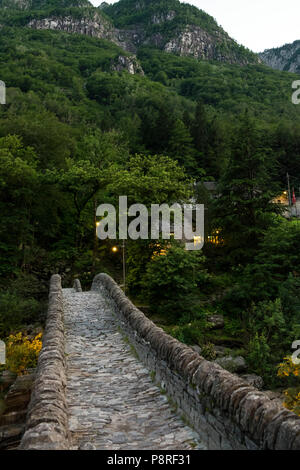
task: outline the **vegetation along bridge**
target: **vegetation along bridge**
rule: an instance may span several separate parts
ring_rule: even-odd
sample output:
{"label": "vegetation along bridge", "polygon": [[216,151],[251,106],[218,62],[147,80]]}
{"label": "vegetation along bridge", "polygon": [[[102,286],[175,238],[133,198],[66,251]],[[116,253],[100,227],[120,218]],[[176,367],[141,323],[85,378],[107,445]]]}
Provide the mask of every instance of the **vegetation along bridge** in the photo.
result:
{"label": "vegetation along bridge", "polygon": [[126,298],[123,292],[109,276],[102,274],[96,276],[90,291],[82,292],[80,282],[76,280],[73,289],[62,289],[60,275],[54,275],[51,279],[47,323],[33,391],[27,417],[26,430],[19,449],[76,449],[137,450],[142,449],[167,450],[196,449],[281,449],[300,450],[300,418],[282,407],[279,403],[221,367],[202,358],[199,354],[170,336],[156,326]]}

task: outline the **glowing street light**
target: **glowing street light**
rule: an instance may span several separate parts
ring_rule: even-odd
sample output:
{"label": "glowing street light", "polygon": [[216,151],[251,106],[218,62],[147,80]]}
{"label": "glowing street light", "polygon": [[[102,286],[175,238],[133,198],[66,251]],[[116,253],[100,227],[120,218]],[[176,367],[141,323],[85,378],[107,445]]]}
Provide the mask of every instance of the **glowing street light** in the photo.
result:
{"label": "glowing street light", "polygon": [[[124,293],[126,293],[126,264],[125,247],[125,240],[123,240],[122,249],[122,256],[123,274],[123,279],[124,289]],[[113,246],[112,248],[112,252],[115,253],[116,253],[120,250],[119,249],[117,246]]]}

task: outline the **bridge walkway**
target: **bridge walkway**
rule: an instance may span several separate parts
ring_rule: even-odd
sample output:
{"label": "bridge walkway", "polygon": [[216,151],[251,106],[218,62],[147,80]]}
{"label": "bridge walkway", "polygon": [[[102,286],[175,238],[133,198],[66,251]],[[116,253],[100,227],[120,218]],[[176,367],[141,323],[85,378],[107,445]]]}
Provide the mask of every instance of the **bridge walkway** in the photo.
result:
{"label": "bridge walkway", "polygon": [[179,450],[206,449],[200,441],[198,434],[185,424],[169,403],[167,398],[151,380],[150,373],[137,358],[128,343],[119,330],[106,294],[100,291],[76,292],[72,289],[63,289],[66,335],[66,346],[68,377],[67,388],[67,399],[69,411],[69,427],[71,434],[71,449],[124,450]]}

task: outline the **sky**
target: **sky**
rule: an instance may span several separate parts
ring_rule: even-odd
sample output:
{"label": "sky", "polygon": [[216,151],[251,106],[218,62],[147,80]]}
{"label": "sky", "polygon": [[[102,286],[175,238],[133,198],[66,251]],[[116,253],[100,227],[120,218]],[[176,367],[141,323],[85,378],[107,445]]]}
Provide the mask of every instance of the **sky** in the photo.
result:
{"label": "sky", "polygon": [[[277,47],[293,42],[300,39],[300,29],[299,25],[300,11],[300,0],[194,0],[184,2],[194,5],[212,15],[228,34],[237,41],[255,52],[260,52],[266,49]],[[97,6],[104,0],[91,0],[94,5]],[[105,0],[109,3],[116,3],[115,1],[111,1]]]}

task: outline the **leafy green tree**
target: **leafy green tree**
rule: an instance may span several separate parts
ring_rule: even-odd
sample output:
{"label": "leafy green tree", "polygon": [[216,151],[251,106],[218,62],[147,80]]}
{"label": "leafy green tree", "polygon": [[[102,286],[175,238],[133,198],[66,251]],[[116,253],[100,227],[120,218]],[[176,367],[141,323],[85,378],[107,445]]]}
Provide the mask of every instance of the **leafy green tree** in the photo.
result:
{"label": "leafy green tree", "polygon": [[108,186],[108,190],[116,197],[120,195],[128,195],[128,204],[141,203],[149,207],[153,204],[173,203],[187,201],[191,197],[193,190],[192,180],[187,175],[183,168],[174,160],[166,156],[152,155],[154,156],[144,155],[136,155],[131,157],[125,167],[116,169],[114,173],[112,183]]}
{"label": "leafy green tree", "polygon": [[269,382],[272,378],[274,367],[272,367],[272,352],[270,347],[268,344],[264,334],[258,335],[260,334],[256,333],[253,339],[250,341],[249,350],[247,357],[247,361],[252,371],[261,376],[266,380],[267,378],[267,384],[271,384]]}
{"label": "leafy green tree", "polygon": [[102,104],[108,105],[112,105],[119,100],[130,91],[130,81],[126,79],[126,74],[121,75],[121,74],[112,73],[110,74],[98,72],[91,76],[87,83],[87,88],[90,98],[95,99]]}
{"label": "leafy green tree", "polygon": [[149,240],[142,240],[134,241],[128,240],[126,243],[126,263],[127,273],[126,278],[127,286],[130,292],[130,294],[137,298],[141,298],[143,301],[143,280],[147,264],[150,262],[153,255],[153,253],[157,251],[157,243],[154,241],[149,243]]}
{"label": "leafy green tree", "polygon": [[70,157],[71,153],[75,151],[76,145],[75,140],[73,140],[73,131],[66,124],[59,121],[52,113],[35,111],[22,112],[21,115],[9,115],[6,119],[1,122],[1,135],[4,136],[10,134],[14,134],[20,136],[25,146],[31,146],[35,151],[38,156],[39,166],[43,168],[51,167],[63,167],[66,159]]}
{"label": "leafy green tree", "polygon": [[156,312],[166,316],[169,320],[177,321],[183,318],[189,322],[195,315],[199,301],[198,286],[205,282],[207,276],[203,266],[203,256],[201,252],[186,251],[183,247],[175,244],[170,247],[162,247],[163,252],[158,248],[151,261],[148,263],[143,281],[145,294],[149,300],[152,312]]}
{"label": "leafy green tree", "polygon": [[74,158],[78,161],[88,161],[96,167],[100,169],[106,169],[112,164],[125,164],[129,158],[128,143],[124,135],[120,132],[116,130],[112,130],[107,132],[103,132],[98,129],[90,130],[90,131],[82,137],[78,144],[76,153]]}
{"label": "leafy green tree", "polygon": [[163,84],[163,85],[167,85],[168,83],[168,79],[167,75],[164,71],[160,71],[155,75],[154,80],[159,82]]}
{"label": "leafy green tree", "polygon": [[76,246],[79,246],[83,235],[82,216],[83,212],[87,206],[94,198],[101,188],[105,187],[109,179],[109,170],[104,171],[103,169],[97,167],[87,160],[75,161],[71,159],[66,161],[68,166],[66,170],[48,170],[45,177],[48,184],[56,184],[60,190],[71,195],[73,204],[73,210],[75,210],[75,238]]}
{"label": "leafy green tree", "polygon": [[38,173],[36,169],[37,165],[37,158],[32,148],[23,146],[21,139],[15,136],[9,136],[4,138],[0,138],[0,210],[1,214],[0,229],[0,235],[1,239],[0,248],[0,274],[9,274],[15,272],[26,264],[26,257],[33,243],[34,225],[32,214],[33,205],[40,186]]}
{"label": "leafy green tree", "polygon": [[282,306],[281,300],[279,298],[274,301],[264,301],[257,304],[258,305],[253,304],[249,313],[247,330],[254,337],[256,333],[263,334],[269,346],[275,348],[277,350],[281,347],[288,346],[289,338],[287,325]]}

